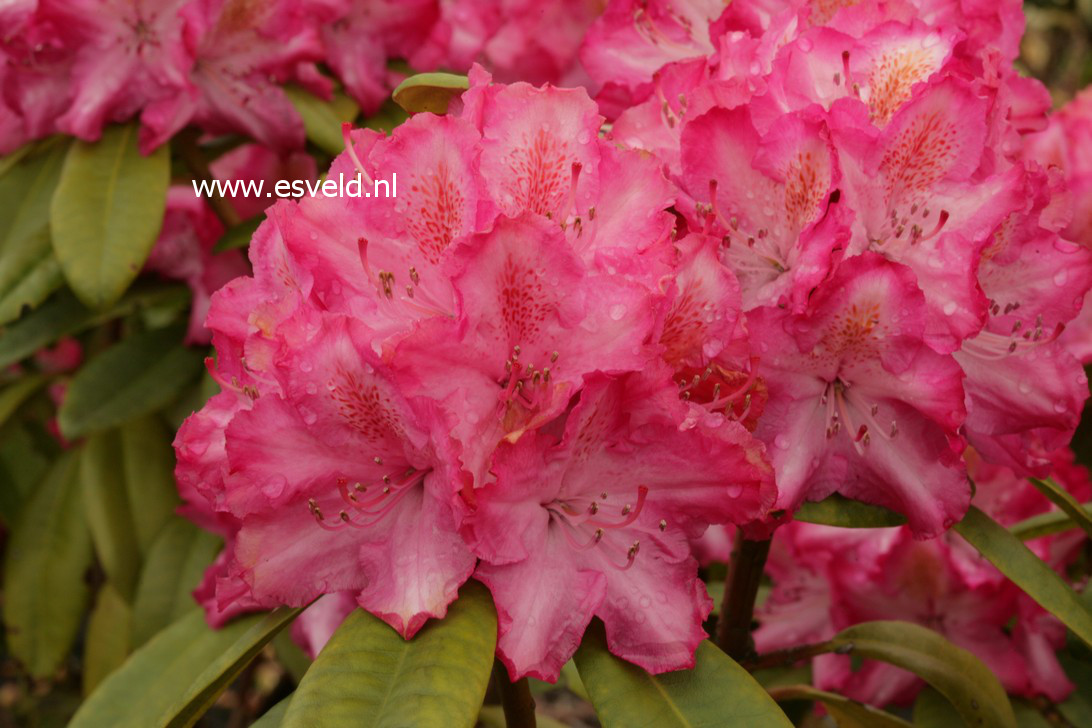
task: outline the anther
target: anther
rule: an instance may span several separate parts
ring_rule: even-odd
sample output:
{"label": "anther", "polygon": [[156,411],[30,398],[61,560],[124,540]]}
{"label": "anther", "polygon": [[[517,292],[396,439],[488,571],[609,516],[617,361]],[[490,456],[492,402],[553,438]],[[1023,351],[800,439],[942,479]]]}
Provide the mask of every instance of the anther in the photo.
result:
{"label": "anther", "polygon": [[661,519],[659,523],[659,528],[662,532],[666,530],[667,524],[666,520]]}

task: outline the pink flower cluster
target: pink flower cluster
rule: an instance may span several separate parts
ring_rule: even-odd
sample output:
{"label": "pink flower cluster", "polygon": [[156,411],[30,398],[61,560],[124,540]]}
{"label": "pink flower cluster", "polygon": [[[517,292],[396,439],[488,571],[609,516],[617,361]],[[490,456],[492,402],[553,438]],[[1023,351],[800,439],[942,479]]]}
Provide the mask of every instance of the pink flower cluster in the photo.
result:
{"label": "pink flower cluster", "polygon": [[387,137],[370,131],[354,132],[329,174],[399,175],[398,198],[307,198],[271,206],[250,247],[254,276],[231,282],[214,295],[208,321],[218,356],[212,371],[223,389],[177,435],[178,478],[193,517],[224,534],[229,546],[199,592],[214,624],[242,610],[308,602],[323,594],[345,593],[409,638],[430,618],[440,617],[471,574],[492,590],[500,617],[499,652],[513,674],[555,679],[594,615],[605,621],[611,650],[655,672],[689,666],[711,605],[688,545],[711,523],[745,523],[764,517],[776,495],[761,445],[733,413],[726,416],[680,398],[672,365],[718,355],[738,328],[739,291],[731,275],[716,266],[707,237],[673,241],[672,190],[655,160],[643,152],[622,150],[599,137],[602,119],[584,91],[497,85],[477,70],[458,115],[413,117]]}
{"label": "pink flower cluster", "polygon": [[1023,24],[1020,3],[916,2],[819,3],[741,0],[724,10],[674,2],[614,2],[592,29],[581,55],[601,89],[600,100],[621,105],[610,132],[614,141],[654,152],[680,190],[677,205],[689,229],[720,240],[715,255],[740,283],[749,362],[737,356],[734,369],[750,371],[765,384],[768,400],[756,427],[775,467],[781,510],[836,492],[903,512],[917,537],[935,536],[963,515],[972,493],[960,454],[969,443],[987,460],[1029,475],[1049,471],[1049,453],[1068,443],[1088,392],[1083,369],[1059,335],[1077,315],[1092,280],[1092,260],[1086,247],[1067,239],[1063,181],[1027,154],[1025,136],[1045,126],[1049,97],[1041,84],[1017,76],[1012,66]]}
{"label": "pink flower cluster", "polygon": [[546,3],[517,0],[489,3],[430,0],[272,0],[16,0],[0,6],[0,155],[56,131],[88,140],[98,139],[104,124],[140,117],[142,150],[150,152],[190,122],[211,133],[239,133],[283,153],[304,146],[304,126],[281,86],[294,83],[326,98],[333,85],[316,64],[325,63],[367,114],[376,111],[403,76],[389,68],[390,59],[405,59],[416,70],[443,68],[466,70],[477,57],[507,77],[540,81],[585,80],[573,70],[582,32],[594,20],[596,3],[585,0],[555,0]]}
{"label": "pink flower cluster", "polygon": [[[1019,4],[944,0],[830,2],[735,0],[732,4],[613,0],[597,20],[570,13],[564,23],[589,28],[578,53],[599,106],[583,91],[496,84],[478,67],[452,114],[415,116],[388,136],[354,131],[328,174],[399,176],[397,199],[316,198],[274,204],[250,246],[254,276],[233,281],[214,296],[207,321],[218,353],[212,372],[223,389],[177,435],[178,478],[193,518],[225,535],[228,546],[198,592],[214,625],[241,611],[326,598],[301,634],[314,648],[353,603],[378,615],[407,637],[444,611],[471,575],[491,588],[500,618],[498,652],[513,675],[555,679],[593,616],[603,619],[611,651],[656,673],[689,665],[711,605],[695,568],[709,524],[739,524],[750,537],[767,537],[803,502],[837,493],[905,513],[909,528],[865,536],[795,525],[784,527],[785,547],[804,559],[860,559],[861,575],[839,565],[815,587],[838,592],[842,611],[799,607],[821,635],[860,619],[901,614],[933,598],[981,600],[990,617],[948,632],[973,649],[1019,608],[1028,649],[1005,658],[981,651],[1013,690],[1044,690],[1052,666],[1032,655],[1056,637],[1005,581],[939,536],[964,515],[972,495],[967,462],[1004,492],[1021,493],[1020,478],[1051,473],[1077,424],[1088,389],[1070,326],[1092,284],[1092,256],[1071,219],[1066,181],[1081,176],[1070,156],[1046,159],[1047,93],[1011,68],[1023,23]],[[516,39],[534,35],[530,5],[501,3],[511,23],[457,2],[440,4],[435,28],[447,28],[446,44],[527,75]],[[897,590],[905,573],[928,598],[899,605],[854,595]],[[561,44],[547,76],[581,73]]]}
{"label": "pink flower cluster", "polygon": [[[1061,702],[1073,688],[1054,655],[1065,643],[1066,629],[1003,576],[963,540],[950,534],[930,541],[915,541],[908,529],[843,529],[795,522],[777,531],[767,569],[775,583],[770,596],[758,613],[761,625],[754,635],[760,651],[775,650],[828,639],[840,630],[862,621],[899,619],[927,626],[982,659],[1010,693],[1029,697],[1039,695]],[[872,660],[853,670],[849,656],[830,654],[812,660],[814,685],[871,704],[910,703],[924,683],[912,673]],[[976,484],[976,504],[1006,527],[1050,509],[1051,505],[1036,488],[1011,470],[968,458]],[[1029,540],[1028,547],[1060,573],[1078,556],[1085,538],[1079,530]],[[1073,465],[1071,452],[1064,450],[1052,454],[1054,479],[1082,502],[1092,497],[1092,483],[1085,468]]]}

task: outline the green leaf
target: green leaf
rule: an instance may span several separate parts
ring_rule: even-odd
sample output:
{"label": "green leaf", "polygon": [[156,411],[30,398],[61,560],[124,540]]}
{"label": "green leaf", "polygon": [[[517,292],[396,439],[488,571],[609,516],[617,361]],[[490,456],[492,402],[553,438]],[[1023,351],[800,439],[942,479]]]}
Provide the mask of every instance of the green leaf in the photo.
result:
{"label": "green leaf", "polygon": [[63,285],[63,276],[58,262],[51,253],[28,268],[19,281],[9,290],[0,295],[0,324],[6,324],[22,316],[25,310],[36,308],[54,292]]}
{"label": "green leaf", "polygon": [[248,247],[254,234],[259,226],[265,219],[265,214],[259,214],[227,230],[219,239],[214,247],[214,253],[220,253],[230,250]]}
{"label": "green leaf", "polygon": [[206,625],[203,610],[194,609],[139,649],[117,670],[110,675],[80,708],[68,728],[135,728],[192,726],[276,633],[287,625],[301,609],[281,609],[265,615],[255,615],[237,620],[215,632]]}
{"label": "green leaf", "polygon": [[644,726],[652,728],[740,725],[756,728],[771,726],[788,728],[792,724],[773,700],[748,672],[707,640],[697,647],[695,668],[655,675],[608,652],[602,623],[593,622],[575,656],[577,668],[604,728],[638,728]]}
{"label": "green leaf", "polygon": [[865,658],[880,660],[912,672],[925,680],[947,698],[972,728],[1015,728],[1015,717],[1004,690],[992,672],[972,653],[954,645],[936,632],[912,623],[895,621],[877,621],[858,624],[839,633],[830,641],[833,651],[852,654]]}
{"label": "green leaf", "polygon": [[3,587],[3,615],[10,652],[23,663],[32,676],[39,678],[51,675],[65,658],[77,634],[88,598],[88,590],[84,577],[92,559],[91,542],[83,516],[78,477],[78,459],[70,451],[59,458],[25,506],[13,529],[6,553]]}
{"label": "green leaf", "polygon": [[164,144],[148,156],[140,155],[137,139],[139,124],[106,127],[98,143],[76,141],[66,155],[58,186],[52,201],[50,218],[54,251],[70,287],[88,307],[102,309],[116,302],[139,273],[158,235],[163,221],[170,170],[169,148]]}
{"label": "green leaf", "polygon": [[71,335],[116,317],[124,316],[133,311],[158,301],[188,298],[190,294],[183,285],[162,286],[135,288],[113,307],[106,312],[93,312],[85,307],[67,290],[62,291],[41,307],[6,329],[0,339],[0,369],[31,355],[64,335]]}
{"label": "green leaf", "polygon": [[1052,725],[1035,706],[1028,701],[1023,699],[1014,699],[1012,702],[1017,721],[1019,728],[1052,728]]}
{"label": "green leaf", "polygon": [[313,661],[294,641],[289,633],[283,632],[273,640],[273,647],[276,658],[285,669],[297,685],[306,673]]}
{"label": "green leaf", "polygon": [[132,613],[130,606],[108,581],[98,592],[95,607],[89,619],[86,638],[83,665],[83,695],[90,695],[98,684],[123,663],[131,647],[129,638]]}
{"label": "green leaf", "polygon": [[108,579],[127,603],[132,601],[140,568],[140,559],[122,466],[121,437],[115,429],[98,434],[87,441],[82,448],[80,460],[80,475],[85,511],[95,551]]}
{"label": "green leaf", "polygon": [[32,433],[34,425],[20,420],[15,420],[6,424],[0,431],[0,521],[10,525],[19,517],[25,499],[44,477],[52,462],[55,448],[42,448],[43,443],[52,446],[52,442],[44,443]]}
{"label": "green leaf", "polygon": [[[508,728],[502,706],[488,705],[481,708],[478,718],[478,724],[483,728]],[[566,724],[552,718],[539,712],[536,712],[536,724],[537,728],[566,728]]]}
{"label": "green leaf", "polygon": [[1073,654],[1075,645],[1070,645],[1067,649],[1058,654],[1058,660],[1070,681],[1075,685],[1075,689],[1066,700],[1057,705],[1059,712],[1074,726],[1092,726],[1092,661],[1085,659],[1080,659]]}
{"label": "green leaf", "polygon": [[222,544],[219,538],[180,518],[174,518],[163,527],[148,552],[140,576],[133,602],[132,640],[134,647],[141,646],[159,632],[188,612],[193,606],[192,590],[201,582],[204,571],[214,560]]}
{"label": "green leaf", "polygon": [[45,375],[31,374],[22,377],[0,391],[0,425],[4,424],[15,411],[47,381]]}
{"label": "green leaf", "polygon": [[279,728],[282,724],[285,715],[291,702],[293,695],[289,695],[270,708],[251,725],[251,728]]}
{"label": "green leaf", "polygon": [[137,547],[142,555],[146,555],[165,524],[174,519],[173,514],[180,502],[174,476],[175,456],[172,444],[174,436],[156,416],[146,416],[129,421],[121,426],[120,433],[122,460],[121,464]]}
{"label": "green leaf", "polygon": [[51,250],[50,225],[50,205],[59,181],[68,144],[53,144],[41,153],[25,155],[0,178],[0,323],[5,323],[19,316],[24,305],[36,306],[60,285],[59,272]]}
{"label": "green leaf", "polygon": [[1088,535],[1092,536],[1092,517],[1074,497],[1052,479],[1041,480],[1036,478],[1030,478],[1031,482],[1050,500],[1062,510],[1074,523],[1085,531]]}
{"label": "green leaf", "polygon": [[444,620],[428,622],[411,640],[405,640],[386,623],[363,610],[355,610],[343,622],[302,679],[282,725],[286,728],[319,728],[327,726],[473,726],[482,703],[493,665],[498,620],[489,593],[482,585],[472,581],[463,586],[461,595],[449,608]]}
{"label": "green leaf", "polygon": [[807,685],[788,685],[769,689],[770,695],[779,702],[789,700],[807,700],[821,702],[840,728],[912,728],[911,724],[902,719],[887,712],[852,700],[843,696],[819,690]]}
{"label": "green leaf", "polygon": [[914,704],[912,713],[913,725],[919,728],[956,728],[967,725],[958,711],[947,699],[933,688],[926,687],[919,695]]}
{"label": "green leaf", "polygon": [[975,506],[971,506],[963,520],[952,527],[1000,571],[1041,606],[1055,616],[1086,644],[1092,646],[1092,613],[1073,590],[1049,567],[1018,539]]}
{"label": "green leaf", "polygon": [[361,127],[381,132],[388,135],[398,126],[407,120],[408,115],[405,110],[391,99],[387,99],[377,112],[363,120]]}
{"label": "green leaf", "polygon": [[66,438],[71,439],[119,425],[129,420],[155,411],[167,404],[188,384],[197,380],[202,369],[203,353],[183,346],[184,328],[171,327],[136,334],[107,349],[85,365],[71,381],[65,400],[58,413],[58,424]]}
{"label": "green leaf", "polygon": [[[1064,511],[1051,511],[1030,517],[1009,527],[1010,533],[1021,541],[1026,541],[1048,535],[1059,533],[1080,527]],[[1081,505],[1086,513],[1092,514],[1092,501]]]}
{"label": "green leaf", "polygon": [[434,72],[418,74],[405,79],[393,92],[392,97],[397,104],[410,113],[430,112],[437,114],[446,114],[452,99],[461,95],[469,86],[468,77],[460,75]]}
{"label": "green leaf", "polygon": [[283,90],[303,120],[307,138],[318,147],[329,154],[336,156],[344,150],[344,143],[342,133],[342,123],[352,121],[358,114],[359,108],[344,92],[336,92],[332,101],[324,101],[302,87],[287,84]]}
{"label": "green leaf", "polygon": [[834,494],[820,501],[803,503],[794,515],[795,520],[826,525],[850,528],[879,528],[897,526],[907,523],[905,517],[885,508],[849,499],[839,494]]}

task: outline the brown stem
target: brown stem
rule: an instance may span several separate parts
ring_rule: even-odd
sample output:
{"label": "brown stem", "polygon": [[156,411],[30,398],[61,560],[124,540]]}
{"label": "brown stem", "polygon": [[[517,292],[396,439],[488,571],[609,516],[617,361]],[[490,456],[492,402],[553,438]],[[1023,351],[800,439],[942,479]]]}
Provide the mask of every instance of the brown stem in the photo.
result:
{"label": "brown stem", "polygon": [[752,672],[759,670],[788,665],[823,654],[831,652],[832,648],[829,642],[801,645],[796,647],[770,652],[741,662],[742,666]]}
{"label": "brown stem", "polygon": [[494,665],[493,676],[494,683],[499,691],[507,728],[536,728],[535,702],[530,690],[527,678],[523,678],[511,683],[506,669],[500,661],[496,661]]}
{"label": "brown stem", "polygon": [[729,656],[738,661],[750,660],[755,655],[751,629],[755,602],[763,571],[770,547],[770,540],[753,541],[745,539],[740,530],[735,540],[729,563],[724,595],[717,627],[717,643]]}
{"label": "brown stem", "polygon": [[[176,147],[182,159],[196,180],[211,183],[214,179],[210,167],[197,143],[198,133],[196,129],[187,129],[176,136]],[[205,198],[214,212],[226,228],[232,228],[240,223],[241,219],[232,206],[229,199],[218,194],[207,186],[211,193]]]}

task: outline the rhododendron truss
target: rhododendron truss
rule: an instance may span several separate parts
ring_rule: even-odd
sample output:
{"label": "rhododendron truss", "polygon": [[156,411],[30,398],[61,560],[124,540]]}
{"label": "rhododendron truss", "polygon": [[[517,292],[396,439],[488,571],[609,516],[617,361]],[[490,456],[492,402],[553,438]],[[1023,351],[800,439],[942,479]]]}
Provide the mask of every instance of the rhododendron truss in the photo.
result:
{"label": "rhododendron truss", "polygon": [[656,726],[904,725],[1085,726],[1092,711],[1092,483],[1085,366],[1092,358],[1091,98],[1072,84],[1086,43],[1073,41],[1060,63],[1034,26],[1068,9],[1024,11],[1016,0],[408,0],[0,0],[0,684],[0,724],[136,728],[171,725]]}
{"label": "rhododendron truss", "polygon": [[[208,321],[219,355],[211,371],[225,390],[178,435],[179,480],[212,508],[234,518],[230,559],[219,566],[209,613],[308,602],[327,592],[352,592],[357,602],[411,638],[429,618],[440,618],[472,572],[492,590],[501,618],[498,651],[514,679],[529,674],[555,681],[594,613],[604,620],[613,652],[657,672],[689,666],[711,605],[687,546],[711,523],[746,523],[764,517],[776,495],[762,444],[733,419],[695,412],[681,397],[654,333],[671,308],[675,294],[661,285],[674,261],[664,194],[625,196],[609,188],[625,181],[667,190],[659,171],[638,152],[620,153],[599,137],[595,105],[581,92],[493,85],[479,73],[460,116],[419,115],[389,136],[346,131],[347,150],[333,165],[370,179],[379,169],[396,170],[410,193],[389,202],[320,197],[274,205],[250,248],[255,277],[235,281],[214,297]],[[640,596],[659,582],[660,617],[649,619]],[[545,573],[555,574],[556,601],[535,599]],[[524,112],[517,118],[506,109],[517,102]]]}

